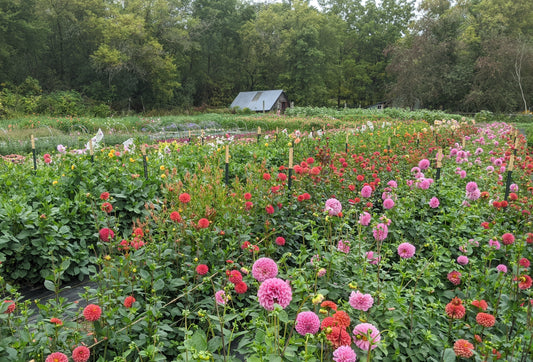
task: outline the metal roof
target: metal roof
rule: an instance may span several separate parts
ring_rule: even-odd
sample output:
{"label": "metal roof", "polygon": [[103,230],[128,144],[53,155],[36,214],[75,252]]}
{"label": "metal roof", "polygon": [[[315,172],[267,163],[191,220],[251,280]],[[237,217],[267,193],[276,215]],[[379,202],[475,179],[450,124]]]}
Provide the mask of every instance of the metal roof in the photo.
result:
{"label": "metal roof", "polygon": [[[244,108],[248,108],[253,111],[263,111],[263,106],[265,111],[271,110],[275,103],[284,91],[282,90],[267,90],[265,91],[256,91],[240,92],[231,104],[230,108],[238,107],[242,109]],[[262,105],[264,100],[264,106]]]}

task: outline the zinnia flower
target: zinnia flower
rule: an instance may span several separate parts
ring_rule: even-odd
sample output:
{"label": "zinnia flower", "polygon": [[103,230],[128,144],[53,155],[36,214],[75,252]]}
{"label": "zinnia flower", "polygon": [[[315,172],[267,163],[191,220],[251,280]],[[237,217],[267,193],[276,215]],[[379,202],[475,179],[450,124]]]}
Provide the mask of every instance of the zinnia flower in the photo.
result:
{"label": "zinnia flower", "polygon": [[97,321],[100,317],[102,312],[100,306],[93,304],[89,304],[84,308],[83,313],[84,316],[87,321]]}
{"label": "zinnia flower", "polygon": [[308,333],[312,334],[316,334],[320,328],[320,320],[317,314],[311,311],[306,311],[298,314],[296,318],[296,322],[295,329],[300,335],[304,336]]}
{"label": "zinnia flower", "polygon": [[124,301],[124,303],[123,303],[126,308],[131,308],[133,304],[136,301],[134,297],[132,296],[127,296]]}
{"label": "zinnia flower", "polygon": [[416,247],[411,244],[406,242],[399,245],[397,251],[398,251],[398,255],[402,258],[410,258],[414,256],[416,249]]}
{"label": "zinnia flower", "polygon": [[377,343],[379,342],[381,338],[379,330],[371,324],[367,323],[361,323],[356,326],[353,331],[354,336],[353,338],[354,342],[359,348],[363,350],[368,351],[377,347]]}
{"label": "zinnia flower", "polygon": [[183,193],[179,195],[179,201],[185,204],[191,201],[191,196],[187,193]]}
{"label": "zinnia flower", "polygon": [[457,357],[468,358],[472,357],[474,353],[473,351],[474,347],[471,343],[466,340],[462,339],[458,339],[454,344],[453,349]]}
{"label": "zinnia flower", "polygon": [[477,314],[476,318],[476,322],[480,325],[486,328],[488,328],[494,326],[495,322],[495,317],[492,315],[487,313],[481,312]]}
{"label": "zinnia flower", "polygon": [[90,349],[85,346],[78,346],[73,350],[72,355],[72,359],[76,362],[87,362],[90,357]]}
{"label": "zinnia flower", "polygon": [[462,305],[462,301],[459,297],[454,297],[451,302],[446,305],[445,310],[445,311],[448,316],[449,317],[453,319],[459,319],[463,318],[466,312],[466,308]]}
{"label": "zinnia flower", "polygon": [[277,278],[271,278],[265,280],[260,286],[257,293],[258,299],[260,305],[267,310],[272,311],[275,303],[279,304],[283,308],[288,306],[292,299],[292,292],[291,288],[284,280]]}
{"label": "zinnia flower", "polygon": [[49,355],[48,355],[45,361],[46,362],[68,362],[68,357],[64,354],[60,352],[55,352]]}
{"label": "zinnia flower", "polygon": [[102,228],[99,232],[99,237],[102,241],[107,242],[114,238],[115,234],[114,234],[113,230],[112,230],[108,228]]}
{"label": "zinnia flower", "polygon": [[349,301],[350,305],[355,309],[363,311],[368,311],[372,306],[374,301],[372,296],[369,294],[364,294],[358,291],[356,292],[352,292],[349,299]]}
{"label": "zinnia flower", "polygon": [[336,216],[342,211],[342,204],[337,199],[331,198],[326,201],[324,211],[328,211],[329,215]]}
{"label": "zinnia flower", "polygon": [[196,268],[196,272],[200,275],[204,275],[208,273],[209,271],[209,267],[207,265],[203,264],[199,264]]}
{"label": "zinnia flower", "polygon": [[264,257],[259,259],[252,265],[252,275],[257,281],[262,282],[267,279],[276,277],[278,273],[278,269],[277,265],[275,261],[269,258]]}
{"label": "zinnia flower", "polygon": [[336,362],[354,362],[358,359],[355,352],[351,347],[343,345],[336,349],[333,353],[333,361]]}

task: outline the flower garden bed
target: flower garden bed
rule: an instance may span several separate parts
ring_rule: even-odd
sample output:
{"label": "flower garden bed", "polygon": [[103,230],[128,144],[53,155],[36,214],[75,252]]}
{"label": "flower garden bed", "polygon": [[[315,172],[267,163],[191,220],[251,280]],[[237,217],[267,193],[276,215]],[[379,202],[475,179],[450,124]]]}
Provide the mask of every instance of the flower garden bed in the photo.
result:
{"label": "flower garden bed", "polygon": [[[496,123],[477,127],[470,122],[385,122],[375,121],[327,129],[263,134],[246,138],[223,137],[189,142],[171,141],[147,146],[145,159],[139,146],[125,150],[122,146],[97,150],[93,157],[61,151],[39,159],[35,170],[30,156],[24,164],[5,162],[0,213],[0,270],[3,301],[0,305],[0,358],[13,360],[174,361],[332,361],[377,360],[387,361],[528,360],[533,352],[530,262],[533,245],[531,210],[533,161],[522,137],[508,124]],[[51,302],[23,301],[13,284],[40,282],[58,296]],[[59,293],[65,280],[88,276],[97,284],[80,294],[81,303],[64,300]],[[38,308],[36,322],[28,323],[34,302]],[[291,147],[295,158],[288,159]]]}

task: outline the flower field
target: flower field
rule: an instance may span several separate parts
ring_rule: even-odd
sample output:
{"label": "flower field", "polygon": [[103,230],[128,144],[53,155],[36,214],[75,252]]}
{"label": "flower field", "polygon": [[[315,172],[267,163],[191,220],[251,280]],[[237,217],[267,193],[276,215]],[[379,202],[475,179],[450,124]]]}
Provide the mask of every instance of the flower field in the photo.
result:
{"label": "flower field", "polygon": [[[129,143],[112,147],[96,147],[93,155],[58,146],[58,151],[16,163],[3,160],[0,181],[0,359],[18,361],[366,361],[531,361],[533,356],[532,283],[533,233],[531,211],[533,207],[533,160],[524,137],[507,123],[476,124],[470,120],[342,122],[329,128],[326,120],[315,119],[298,130],[266,131],[241,137],[230,136],[173,140],[151,144]],[[57,296],[48,302],[25,300],[15,286],[40,283]],[[90,277],[97,287],[87,287],[74,303],[59,296],[66,281]]]}

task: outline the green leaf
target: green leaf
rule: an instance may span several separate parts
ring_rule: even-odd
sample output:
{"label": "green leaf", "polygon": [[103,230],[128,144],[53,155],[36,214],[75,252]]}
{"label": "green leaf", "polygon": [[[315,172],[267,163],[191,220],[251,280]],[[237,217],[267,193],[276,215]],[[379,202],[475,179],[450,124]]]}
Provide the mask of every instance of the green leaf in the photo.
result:
{"label": "green leaf", "polygon": [[163,279],[159,279],[154,283],[153,288],[156,291],[158,291],[164,288],[165,287],[165,283]]}
{"label": "green leaf", "polygon": [[208,347],[207,342],[207,338],[205,332],[201,329],[197,329],[189,341],[191,347],[192,347],[199,351],[206,350]]}
{"label": "green leaf", "polygon": [[45,280],[44,283],[44,287],[48,290],[55,292],[55,286],[53,282],[49,280]]}
{"label": "green leaf", "polygon": [[208,343],[208,350],[212,352],[217,352],[222,346],[222,339],[220,336],[216,336],[212,338],[211,338]]}
{"label": "green leaf", "polygon": [[446,348],[443,355],[443,362],[455,362],[456,358],[455,353],[452,348]]}

